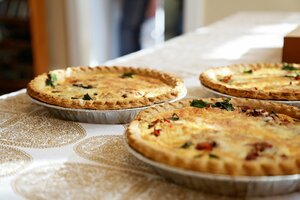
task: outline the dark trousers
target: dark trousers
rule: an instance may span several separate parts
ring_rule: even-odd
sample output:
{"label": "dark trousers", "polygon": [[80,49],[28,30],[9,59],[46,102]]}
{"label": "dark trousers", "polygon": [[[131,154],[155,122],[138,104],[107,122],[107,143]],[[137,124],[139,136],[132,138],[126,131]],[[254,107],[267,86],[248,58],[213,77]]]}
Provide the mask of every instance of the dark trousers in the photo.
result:
{"label": "dark trousers", "polygon": [[123,0],[122,5],[122,17],[120,23],[120,56],[124,55],[137,51],[141,49],[140,39],[141,27],[145,18],[145,16],[149,0]]}

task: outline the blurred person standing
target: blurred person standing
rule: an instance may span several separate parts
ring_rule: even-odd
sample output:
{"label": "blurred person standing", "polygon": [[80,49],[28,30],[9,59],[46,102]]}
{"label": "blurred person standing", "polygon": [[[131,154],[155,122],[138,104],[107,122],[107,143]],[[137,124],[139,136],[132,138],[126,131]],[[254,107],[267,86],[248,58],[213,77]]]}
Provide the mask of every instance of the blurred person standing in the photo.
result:
{"label": "blurred person standing", "polygon": [[123,0],[122,5],[120,27],[120,56],[121,56],[137,51],[141,49],[141,45],[140,38],[142,25],[146,18],[147,17],[156,15],[155,14],[156,0]]}
{"label": "blurred person standing", "polygon": [[183,0],[123,0],[121,6],[121,15],[119,37],[120,56],[122,56],[133,52],[138,51],[142,48],[163,42],[165,39],[169,39],[182,34],[182,29],[183,25],[182,21],[183,15]]}

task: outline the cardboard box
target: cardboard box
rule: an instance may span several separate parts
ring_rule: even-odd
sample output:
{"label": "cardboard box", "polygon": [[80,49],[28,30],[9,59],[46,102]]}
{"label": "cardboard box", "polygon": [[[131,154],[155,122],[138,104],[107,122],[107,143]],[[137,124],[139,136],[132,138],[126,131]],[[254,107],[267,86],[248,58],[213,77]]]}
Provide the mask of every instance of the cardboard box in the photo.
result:
{"label": "cardboard box", "polygon": [[291,63],[300,63],[300,27],[299,25],[296,29],[289,33],[284,37],[284,43],[282,53],[282,62]]}

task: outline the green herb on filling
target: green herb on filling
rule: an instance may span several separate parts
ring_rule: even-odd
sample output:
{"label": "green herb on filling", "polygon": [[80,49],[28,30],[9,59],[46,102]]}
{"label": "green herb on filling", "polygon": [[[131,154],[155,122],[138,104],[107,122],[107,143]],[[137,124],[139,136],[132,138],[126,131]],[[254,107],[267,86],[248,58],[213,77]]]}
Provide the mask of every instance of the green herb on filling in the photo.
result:
{"label": "green herb on filling", "polygon": [[82,99],[85,100],[92,100],[92,99],[89,95],[88,93],[84,95]]}
{"label": "green herb on filling", "polygon": [[243,73],[248,74],[252,74],[254,72],[251,70],[252,69],[243,71]]}
{"label": "green herb on filling", "polygon": [[284,63],[282,69],[283,70],[284,70],[290,71],[299,70],[293,66],[293,64]]}
{"label": "green herb on filling", "polygon": [[54,87],[55,86],[54,83],[55,82],[57,81],[57,77],[56,74],[52,73],[48,73],[47,76],[47,78],[45,82],[46,86],[50,86]]}
{"label": "green herb on filling", "polygon": [[219,159],[219,156],[218,156],[214,154],[210,153],[208,156],[210,157],[208,158]]}
{"label": "green herb on filling", "polygon": [[212,104],[206,102],[202,100],[193,100],[190,105],[191,106],[199,108],[204,108]]}
{"label": "green herb on filling", "polygon": [[186,149],[190,147],[192,144],[192,143],[188,141],[184,143],[181,147],[182,148]]}
{"label": "green herb on filling", "polygon": [[173,121],[178,121],[180,119],[178,115],[175,113],[173,113],[172,117],[168,118]]}
{"label": "green herb on filling", "polygon": [[228,102],[232,99],[229,98],[227,99],[226,99],[222,102],[217,102],[213,105],[212,106],[212,107],[216,107],[227,110],[227,111],[231,111],[235,110],[232,104]]}
{"label": "green herb on filling", "polygon": [[224,102],[217,102],[213,104],[211,103],[206,102],[202,100],[193,100],[190,105],[191,106],[199,108],[204,108],[210,106],[220,108],[220,109],[224,109],[228,111],[233,111],[234,109],[233,105],[230,103],[228,102],[232,99],[229,98],[224,100],[222,101]]}
{"label": "green herb on filling", "polygon": [[135,75],[135,73],[129,72],[127,73],[123,73],[121,76],[121,78],[133,78],[133,75]]}

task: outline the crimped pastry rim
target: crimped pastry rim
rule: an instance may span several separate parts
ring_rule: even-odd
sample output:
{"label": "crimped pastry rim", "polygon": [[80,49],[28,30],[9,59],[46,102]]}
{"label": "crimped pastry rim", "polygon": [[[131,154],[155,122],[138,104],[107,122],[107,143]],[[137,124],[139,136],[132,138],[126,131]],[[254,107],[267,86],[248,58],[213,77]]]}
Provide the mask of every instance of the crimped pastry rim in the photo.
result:
{"label": "crimped pastry rim", "polygon": [[42,74],[38,76],[31,80],[27,86],[27,92],[29,96],[42,102],[50,104],[67,108],[82,109],[105,110],[114,110],[123,109],[136,108],[153,105],[159,103],[174,99],[181,95],[185,93],[186,90],[184,85],[183,80],[169,73],[163,72],[156,70],[148,68],[144,68],[121,66],[97,66],[93,67],[85,66],[79,66],[77,67],[71,67],[64,69],[49,71],[52,72],[57,72],[64,73],[68,70],[79,72],[88,72],[93,71],[123,73],[130,72],[134,73],[148,76],[162,80],[172,88],[169,92],[155,97],[147,98],[148,97],[132,99],[134,98],[126,99],[127,100],[121,99],[116,101],[114,100],[102,100],[80,101],[80,99],[72,99],[53,97],[53,96],[43,92],[36,84],[38,84],[39,78],[43,80],[47,77],[47,73]]}
{"label": "crimped pastry rim", "polygon": [[225,66],[211,68],[201,73],[199,77],[201,84],[213,90],[236,97],[248,98],[266,100],[272,100],[295,101],[300,101],[300,91],[294,92],[284,92],[280,91],[274,92],[268,92],[261,90],[255,90],[238,88],[234,88],[227,85],[221,83],[210,76],[209,74],[218,74],[219,70],[229,69],[233,71],[247,68],[248,69],[256,68],[275,67],[282,68],[284,63],[258,63],[254,64],[237,64]]}
{"label": "crimped pastry rim", "polygon": [[[164,102],[153,105],[148,106],[144,106],[135,108],[129,108],[110,110],[103,110],[85,109],[71,108],[65,107],[61,107],[56,105],[48,104],[32,97],[29,94],[28,96],[31,100],[33,102],[42,106],[58,110],[61,110],[62,112],[67,111],[76,111],[88,113],[97,113],[116,112],[121,112],[128,111],[128,112],[140,110],[144,110],[144,109],[163,104]],[[176,98],[165,102],[173,102],[177,101],[181,99],[186,95],[187,91],[184,91],[181,96],[176,97]]]}
{"label": "crimped pastry rim", "polygon": [[[139,121],[148,116],[160,112],[176,109],[183,108],[190,105],[192,99],[186,99],[173,103],[169,103],[144,110],[138,114],[134,120],[130,123],[125,132],[126,141],[127,141],[131,148],[145,157],[151,160],[173,167],[195,172],[198,172],[219,175],[245,177],[262,177],[266,176],[270,177],[295,175],[300,173],[300,158],[290,159],[289,157],[288,162],[276,162],[277,166],[274,162],[256,162],[248,161],[240,162],[239,166],[235,166],[236,169],[243,169],[232,174],[232,170],[228,170],[226,165],[231,165],[233,163],[226,163],[222,160],[211,159],[207,162],[205,167],[199,160],[184,158],[161,149],[157,149],[150,145],[144,140],[140,138],[137,128]],[[268,111],[273,111],[287,115],[300,120],[300,109],[296,107],[270,102],[264,102],[260,100],[232,98],[231,103],[239,105],[246,105],[255,108],[262,108]],[[289,173],[285,171],[284,167],[292,167],[287,164],[293,165],[294,173]],[[202,100],[210,100],[214,99],[223,100],[227,98],[198,98]],[[224,166],[217,172],[213,171],[214,165],[217,166]],[[266,173],[265,165],[266,165],[270,168]],[[261,174],[262,170],[265,170],[265,174]],[[279,167],[281,171],[276,171]]]}
{"label": "crimped pastry rim", "polygon": [[[200,178],[205,178],[214,180],[232,180],[233,176],[232,175],[222,174],[216,174],[191,170],[177,167],[175,166],[168,165],[164,163],[156,161],[144,156],[143,154],[137,151],[132,147],[129,145],[127,137],[128,133],[129,132],[125,132],[124,137],[124,141],[127,148],[131,154],[132,154],[139,159],[146,163],[154,166],[160,168],[177,173],[179,173]],[[285,175],[263,176],[235,176],[234,179],[235,180],[242,182],[247,182],[252,181],[256,182],[267,181],[275,181],[292,180],[300,178],[300,174],[290,174],[289,175]]]}

